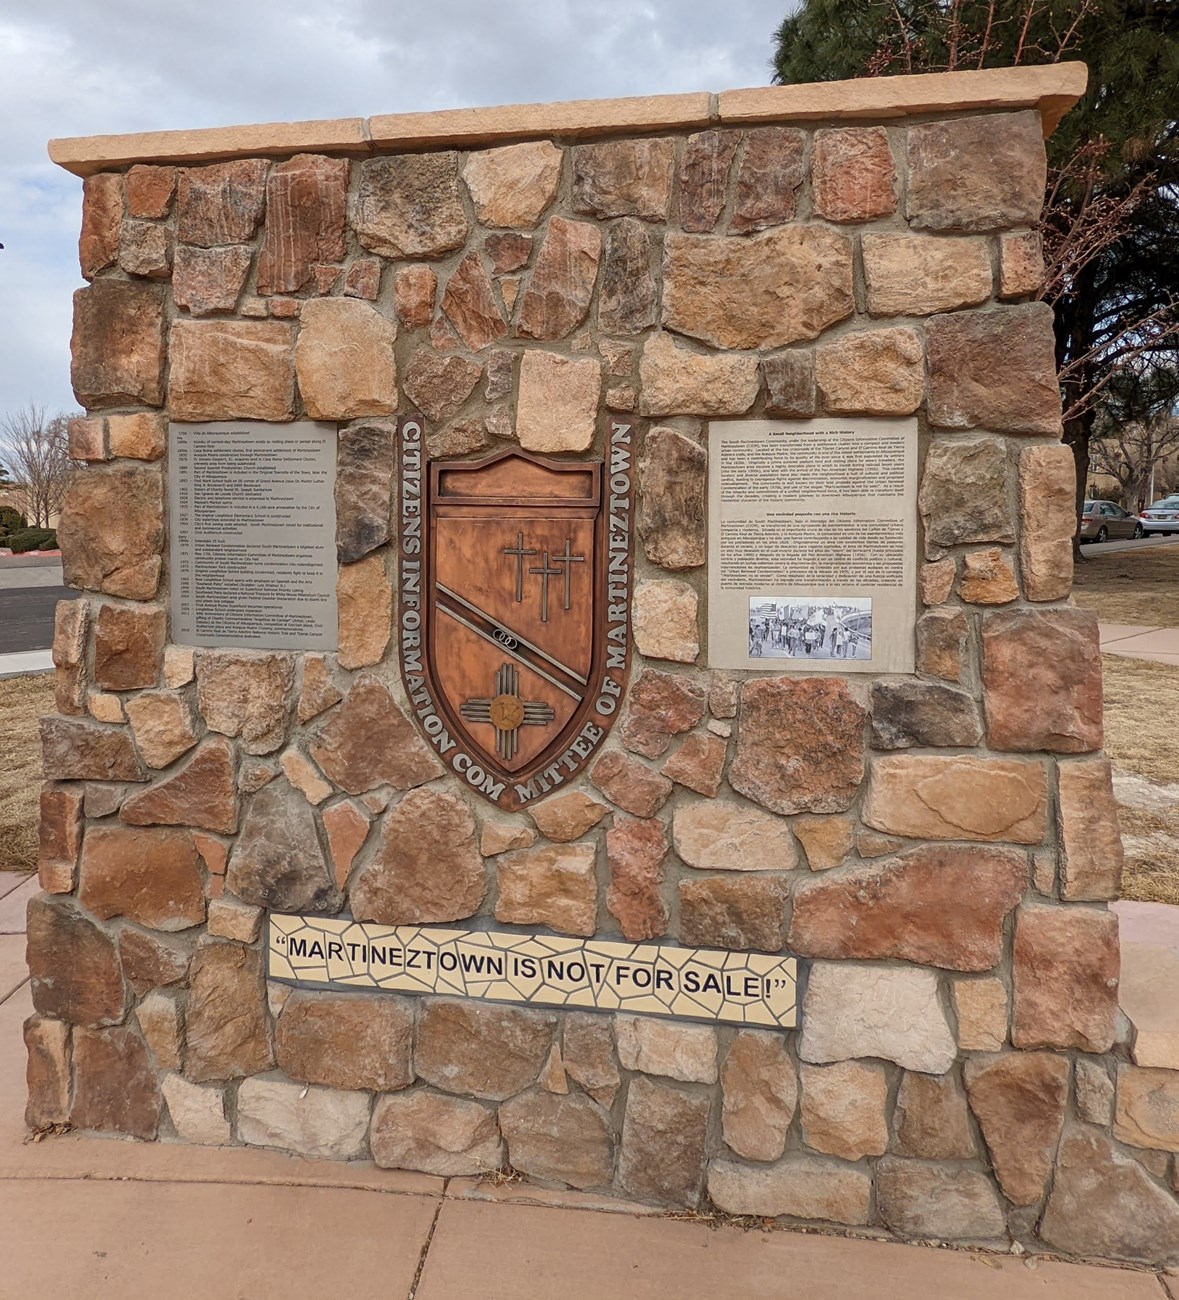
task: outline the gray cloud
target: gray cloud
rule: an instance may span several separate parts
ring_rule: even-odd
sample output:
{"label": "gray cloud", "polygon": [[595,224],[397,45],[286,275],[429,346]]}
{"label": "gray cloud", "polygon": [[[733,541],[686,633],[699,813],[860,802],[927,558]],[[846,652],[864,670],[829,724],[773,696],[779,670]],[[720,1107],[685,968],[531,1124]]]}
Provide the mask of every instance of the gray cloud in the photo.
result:
{"label": "gray cloud", "polygon": [[155,0],[50,0],[36,8],[24,0],[0,0],[0,46],[5,64],[0,90],[0,320],[0,415],[31,400],[61,408],[73,407],[67,373],[71,291],[79,285],[75,247],[80,219],[80,182],[46,162],[45,144],[51,137],[398,112],[479,105],[713,90],[768,83],[773,32],[790,0],[498,0],[392,0],[206,0],[168,4]]}

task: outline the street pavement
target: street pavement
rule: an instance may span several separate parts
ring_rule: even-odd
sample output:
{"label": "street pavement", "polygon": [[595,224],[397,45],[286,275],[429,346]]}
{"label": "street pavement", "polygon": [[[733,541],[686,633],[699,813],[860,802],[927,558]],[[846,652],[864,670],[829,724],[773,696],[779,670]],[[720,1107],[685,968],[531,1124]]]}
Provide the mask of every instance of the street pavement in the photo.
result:
{"label": "street pavement", "polygon": [[55,606],[59,600],[73,598],[77,593],[61,585],[46,585],[0,590],[0,656],[51,648],[53,639]]}
{"label": "street pavement", "polygon": [[24,909],[37,888],[35,879],[0,872],[0,1300],[299,1300],[321,1300],[328,1295],[414,1300],[501,1300],[561,1296],[565,1300],[666,1300],[672,1297],[759,1300],[1179,1300],[1179,1275],[901,1244],[874,1239],[719,1225],[687,1215],[671,1216],[608,1198],[535,1186],[380,1170],[367,1162],[324,1163],[257,1148],[216,1148],[63,1135],[30,1142],[23,1123],[25,1054],[20,1029],[32,1006],[24,955]]}

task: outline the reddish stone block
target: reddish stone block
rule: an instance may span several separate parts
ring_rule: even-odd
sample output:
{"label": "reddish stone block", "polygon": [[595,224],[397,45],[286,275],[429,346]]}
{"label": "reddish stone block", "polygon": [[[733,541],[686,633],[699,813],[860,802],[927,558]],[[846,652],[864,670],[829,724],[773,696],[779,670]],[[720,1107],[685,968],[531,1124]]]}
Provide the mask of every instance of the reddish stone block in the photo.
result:
{"label": "reddish stone block", "polygon": [[164,646],[166,637],[166,615],[163,609],[134,606],[102,605],[96,621],[94,675],[95,683],[106,690],[121,691],[156,686],[162,673]]}
{"label": "reddish stone block", "polygon": [[312,280],[315,264],[339,262],[345,255],[346,202],[350,164],[348,160],[302,153],[274,167],[267,180],[267,205],[263,242],[258,261],[257,294],[296,293]]}
{"label": "reddish stone block", "polygon": [[27,956],[34,1009],[40,1013],[76,1024],[93,1027],[121,1023],[126,1013],[126,998],[118,953],[113,940],[69,899],[38,896],[29,901],[27,912]]}
{"label": "reddish stone block", "polygon": [[71,1070],[70,1026],[65,1022],[34,1015],[25,1021],[23,1029],[26,1048],[28,1053],[27,1072],[28,1100],[25,1111],[25,1124],[34,1131],[52,1125],[68,1123],[70,1118]]}
{"label": "reddish stone block", "polygon": [[75,873],[83,832],[83,793],[80,787],[54,785],[51,781],[42,787],[40,809],[38,871],[42,889],[49,893],[69,893],[73,890]]}
{"label": "reddish stone block", "polygon": [[71,345],[73,390],[80,404],[90,409],[127,405],[159,406],[163,403],[165,348],[164,288],[159,285],[123,280],[104,279],[74,293],[74,321]]}
{"label": "reddish stone block", "polygon": [[156,1138],[161,1111],[161,1099],[154,1070],[144,1040],[129,1027],[116,1027],[98,1030],[79,1028],[74,1035],[73,1051],[75,1074],[75,1087],[70,1119],[75,1128],[90,1131],[111,1132],[151,1141]]}
{"label": "reddish stone block", "polygon": [[618,921],[624,937],[632,941],[648,940],[667,933],[668,921],[667,907],[661,895],[663,880],[662,864],[669,847],[666,823],[653,819],[639,819],[616,816],[614,825],[606,834],[607,854],[611,876],[607,899],[608,910]]}
{"label": "reddish stone block", "polygon": [[102,173],[86,178],[83,188],[83,214],[79,245],[79,259],[83,278],[92,281],[98,273],[115,264],[118,257],[124,198],[123,177],[116,173]]}
{"label": "reddish stone block", "polygon": [[838,222],[864,221],[892,214],[897,208],[895,169],[886,129],[882,127],[854,128],[822,129],[815,134],[811,163],[813,193],[816,215]]}
{"label": "reddish stone block", "polygon": [[262,217],[265,199],[265,179],[269,164],[263,159],[240,159],[206,166],[180,169],[177,198],[178,238],[180,242],[208,248],[250,242]]}
{"label": "reddish stone block", "polygon": [[127,207],[130,216],[135,218],[158,219],[168,217],[177,185],[177,169],[171,166],[137,165],[130,168],[126,176]]}

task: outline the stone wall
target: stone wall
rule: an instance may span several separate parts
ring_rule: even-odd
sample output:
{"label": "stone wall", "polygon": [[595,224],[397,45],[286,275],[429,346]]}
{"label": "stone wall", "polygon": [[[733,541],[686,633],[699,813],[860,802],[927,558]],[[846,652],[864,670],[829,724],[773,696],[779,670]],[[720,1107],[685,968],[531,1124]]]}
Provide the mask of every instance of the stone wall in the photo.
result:
{"label": "stone wall", "polygon": [[[1175,1082],[1118,1055],[1116,920],[1120,851],[1108,763],[1102,756],[1100,659],[1094,618],[1071,604],[1072,456],[1061,445],[1050,308],[1038,302],[1044,133],[1078,89],[1070,69],[904,79],[787,121],[799,90],[741,92],[702,119],[655,110],[553,108],[551,139],[497,127],[301,153],[298,142],[235,156],[203,139],[176,163],[145,141],[74,165],[87,173],[73,384],[89,415],[71,428],[78,472],[59,529],[74,600],[58,606],[58,714],[44,721],[41,880],[28,936],[36,1013],[28,1024],[30,1123],[211,1144],[252,1144],[455,1176],[511,1166],[534,1180],[677,1207],[1154,1262],[1177,1257]],[[395,414],[421,413],[431,455],[480,456],[511,444],[554,454],[601,453],[606,410],[639,420],[641,549],[633,615],[636,661],[623,720],[583,782],[510,819],[444,774],[410,720],[395,660],[390,536]],[[705,422],[712,416],[917,413],[922,430],[920,609],[913,676],[861,679],[710,672],[699,647],[705,615]],[[290,989],[265,980],[264,909],[350,914],[379,922],[520,923],[572,934],[799,954],[809,970],[798,1033],[451,1001]],[[163,463],[168,419],[338,422],[339,654],[191,650],[168,642]]]}

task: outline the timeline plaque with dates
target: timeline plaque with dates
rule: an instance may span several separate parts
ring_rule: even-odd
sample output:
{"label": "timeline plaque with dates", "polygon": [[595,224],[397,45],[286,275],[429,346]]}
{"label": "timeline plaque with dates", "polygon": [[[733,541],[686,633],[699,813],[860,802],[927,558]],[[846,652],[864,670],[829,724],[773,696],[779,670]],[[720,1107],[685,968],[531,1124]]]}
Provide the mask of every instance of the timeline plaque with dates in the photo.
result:
{"label": "timeline plaque with dates", "polygon": [[630,606],[633,572],[633,425],[611,420],[605,461],[554,460],[511,449],[477,461],[426,461],[421,421],[406,418],[399,424],[399,641],[402,676],[419,725],[440,757],[473,789],[507,811],[540,799],[576,776],[600,745],[621,708],[630,662]]}

